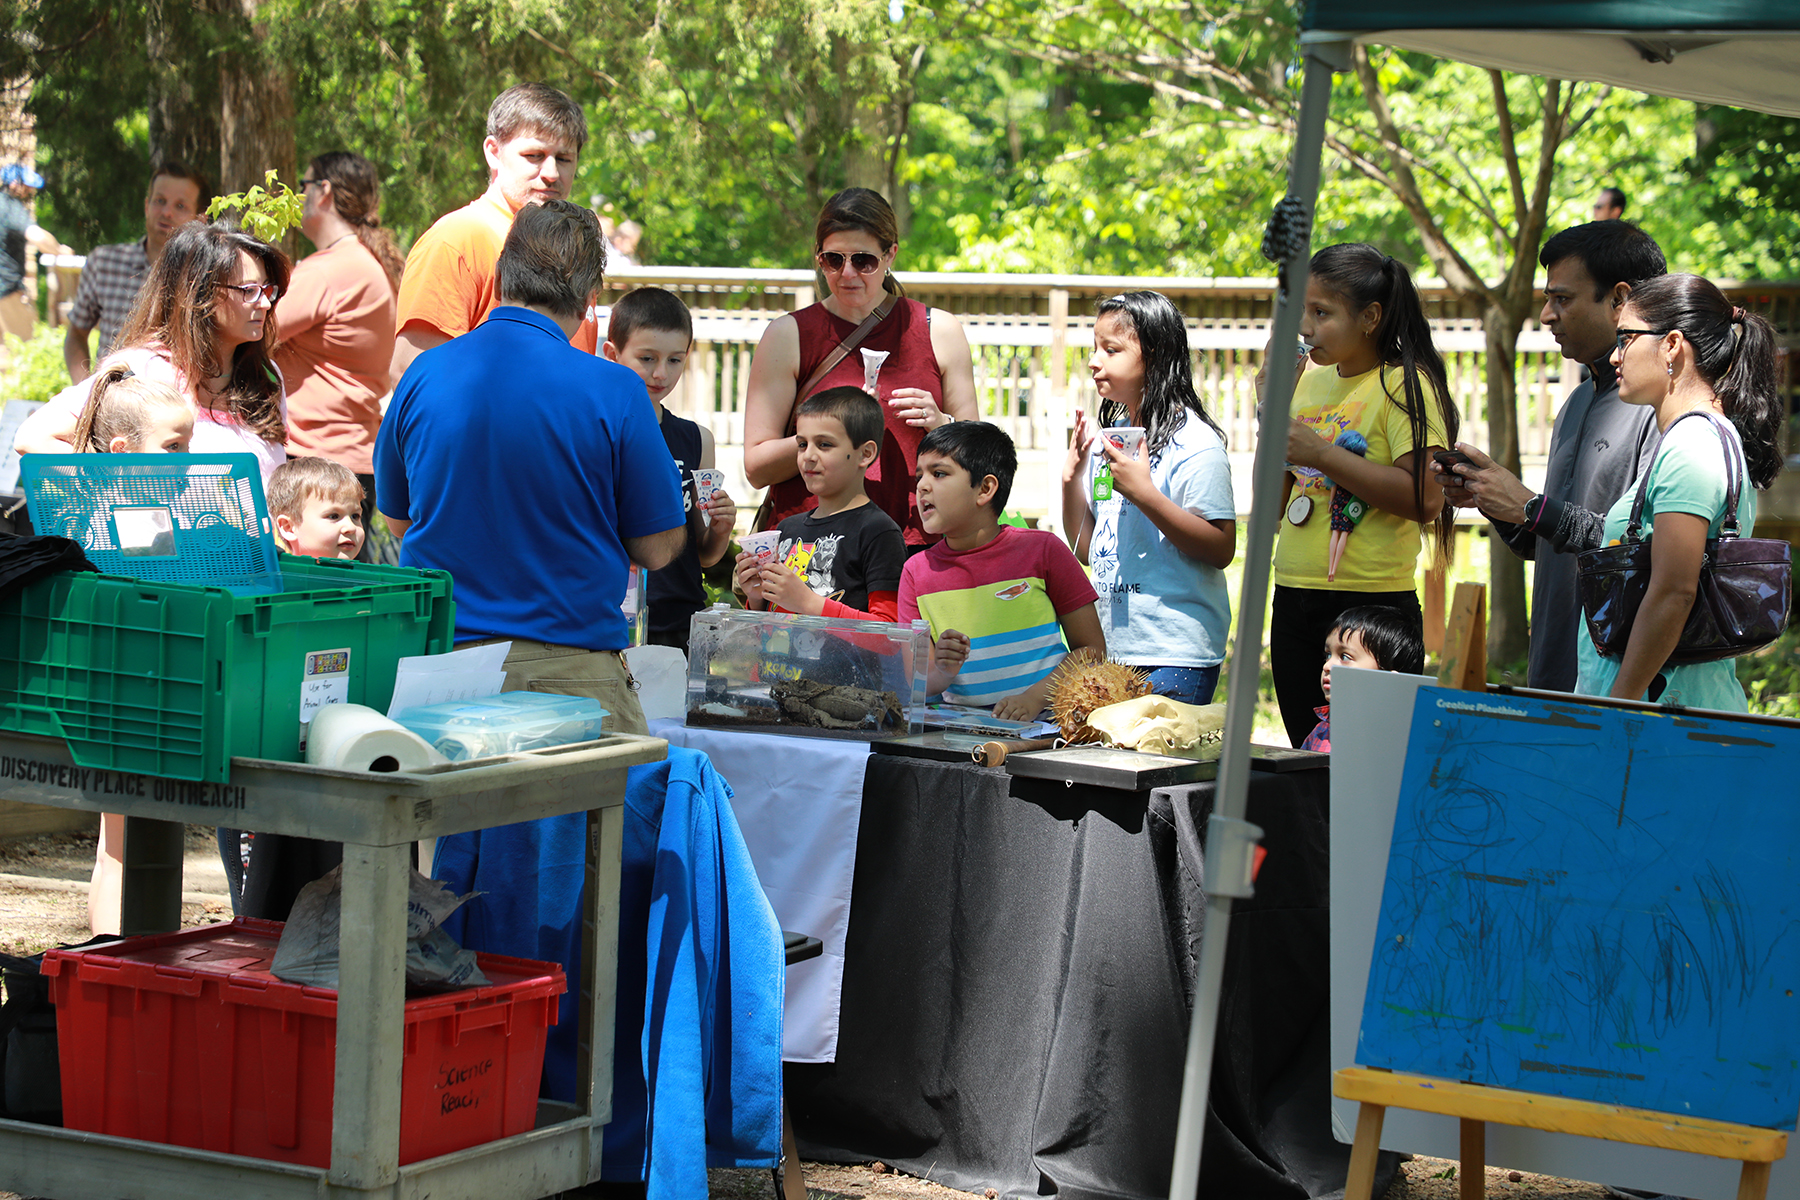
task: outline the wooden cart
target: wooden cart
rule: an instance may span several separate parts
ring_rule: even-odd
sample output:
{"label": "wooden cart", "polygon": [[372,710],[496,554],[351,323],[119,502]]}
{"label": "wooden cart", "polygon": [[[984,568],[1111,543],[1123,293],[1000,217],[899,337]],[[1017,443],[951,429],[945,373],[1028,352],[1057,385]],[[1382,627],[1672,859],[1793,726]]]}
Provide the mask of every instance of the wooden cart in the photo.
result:
{"label": "wooden cart", "polygon": [[[129,934],[170,932],[179,926],[183,824],[207,824],[338,841],[344,843],[340,975],[331,1166],[321,1169],[0,1119],[0,1187],[26,1195],[88,1200],[191,1200],[196,1196],[229,1196],[234,1200],[374,1200],[538,1200],[598,1176],[603,1125],[610,1119],[617,956],[617,928],[626,769],[666,757],[666,741],[622,734],[571,746],[392,774],[345,771],[268,760],[234,759],[228,784],[200,784],[76,766],[60,741],[0,731],[0,797],[53,807],[126,814],[124,928]],[[583,970],[579,981],[584,1103],[541,1106],[536,1128],[526,1133],[401,1167],[399,1149],[408,845],[421,839],[583,810],[589,812]]]}

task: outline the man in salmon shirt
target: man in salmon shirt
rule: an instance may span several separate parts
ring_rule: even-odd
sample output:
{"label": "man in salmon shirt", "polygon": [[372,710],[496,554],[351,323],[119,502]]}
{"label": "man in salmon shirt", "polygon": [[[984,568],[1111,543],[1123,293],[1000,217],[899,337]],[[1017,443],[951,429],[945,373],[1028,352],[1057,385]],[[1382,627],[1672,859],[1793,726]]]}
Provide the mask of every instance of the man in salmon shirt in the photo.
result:
{"label": "man in salmon shirt", "polygon": [[[416,241],[409,255],[398,298],[397,327],[390,379],[398,382],[417,355],[471,330],[498,304],[494,268],[515,216],[529,201],[567,198],[589,130],[581,107],[565,93],[540,82],[512,86],[495,98],[488,111],[483,149],[491,173],[488,191],[466,206],[443,216]],[[585,316],[570,343],[593,354],[597,347],[595,321]]]}

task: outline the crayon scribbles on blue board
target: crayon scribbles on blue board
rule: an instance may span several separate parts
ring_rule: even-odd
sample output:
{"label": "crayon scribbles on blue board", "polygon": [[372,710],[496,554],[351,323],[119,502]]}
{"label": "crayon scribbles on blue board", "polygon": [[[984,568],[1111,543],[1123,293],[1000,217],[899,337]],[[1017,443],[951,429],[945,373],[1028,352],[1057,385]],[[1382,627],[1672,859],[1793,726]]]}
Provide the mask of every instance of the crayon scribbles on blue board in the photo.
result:
{"label": "crayon scribbles on blue board", "polygon": [[1586,704],[1426,688],[1417,693],[1359,1042],[1357,1063],[1537,1092],[1792,1131],[1800,1094],[1800,730],[1671,712],[1636,712]]}

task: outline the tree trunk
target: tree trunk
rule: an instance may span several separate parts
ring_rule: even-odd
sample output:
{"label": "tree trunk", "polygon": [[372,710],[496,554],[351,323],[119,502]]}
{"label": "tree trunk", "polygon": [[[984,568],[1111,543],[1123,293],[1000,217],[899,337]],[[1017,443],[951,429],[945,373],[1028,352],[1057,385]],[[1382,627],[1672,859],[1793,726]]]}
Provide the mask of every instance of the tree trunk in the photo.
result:
{"label": "tree trunk", "polygon": [[176,159],[209,177],[201,203],[208,201],[216,184],[220,142],[216,80],[206,54],[212,31],[204,19],[206,14],[168,0],[151,0],[146,13],[146,50],[152,69],[152,92],[149,98],[149,150],[153,166]]}
{"label": "tree trunk", "polygon": [[[1485,375],[1487,384],[1488,454],[1516,476],[1521,469],[1516,394],[1516,345],[1526,313],[1511,311],[1511,306],[1492,302],[1484,309]],[[1490,587],[1487,650],[1489,662],[1501,665],[1523,663],[1528,653],[1528,632],[1523,560],[1511,551],[1500,538],[1489,537]]]}
{"label": "tree trunk", "polygon": [[224,193],[240,192],[264,182],[265,173],[273,168],[290,187],[298,181],[293,125],[294,109],[289,78],[283,67],[263,51],[266,28],[255,21],[261,0],[241,0],[241,15],[250,25],[249,34],[234,52],[225,57],[220,67],[220,190]]}

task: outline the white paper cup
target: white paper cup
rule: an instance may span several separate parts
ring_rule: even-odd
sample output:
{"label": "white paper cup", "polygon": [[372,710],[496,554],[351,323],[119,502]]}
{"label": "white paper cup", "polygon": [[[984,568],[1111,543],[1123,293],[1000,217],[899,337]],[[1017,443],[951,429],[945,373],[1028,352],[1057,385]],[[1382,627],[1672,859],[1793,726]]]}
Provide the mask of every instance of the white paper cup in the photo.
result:
{"label": "white paper cup", "polygon": [[716,469],[696,469],[692,473],[695,484],[698,501],[702,504],[710,504],[724,483],[724,472]]}
{"label": "white paper cup", "polygon": [[780,536],[776,529],[760,532],[747,534],[739,539],[739,544],[742,549],[754,554],[759,564],[768,562],[774,558],[777,552]]}
{"label": "white paper cup", "polygon": [[1112,446],[1129,458],[1135,459],[1139,457],[1146,440],[1146,430],[1142,427],[1116,427],[1103,430],[1103,435]]}

